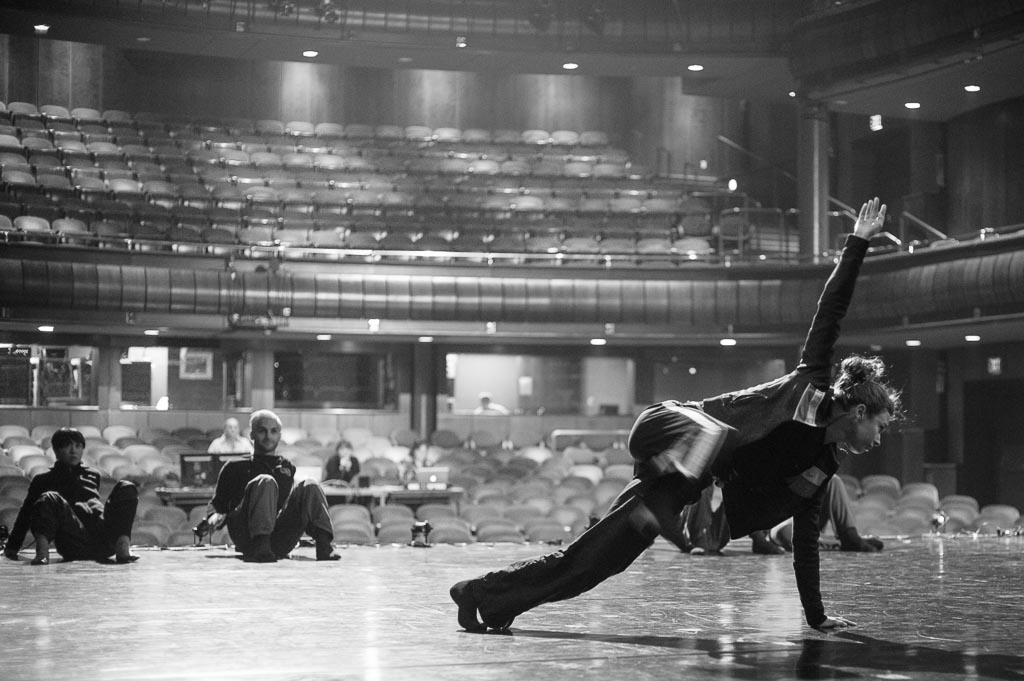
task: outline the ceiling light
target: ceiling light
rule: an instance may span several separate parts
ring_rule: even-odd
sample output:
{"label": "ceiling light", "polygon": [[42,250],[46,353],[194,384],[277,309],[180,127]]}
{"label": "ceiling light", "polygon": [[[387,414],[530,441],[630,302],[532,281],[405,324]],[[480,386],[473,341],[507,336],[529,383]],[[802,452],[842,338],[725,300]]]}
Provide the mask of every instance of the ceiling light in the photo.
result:
{"label": "ceiling light", "polygon": [[905,108],[913,110],[921,108],[921,104],[917,102],[907,102],[904,104]]}
{"label": "ceiling light", "polygon": [[738,189],[738,181],[734,178],[730,178],[727,183],[727,187],[732,193]]}
{"label": "ceiling light", "polygon": [[144,330],[144,335],[149,336],[158,336],[160,332],[159,331],[158,329],[148,329]]}
{"label": "ceiling light", "polygon": [[147,36],[140,36],[135,39],[135,40],[140,43],[147,43],[151,41],[151,38]]}
{"label": "ceiling light", "polygon": [[579,68],[579,64],[574,62],[567,62],[562,65],[563,70],[575,70]]}
{"label": "ceiling light", "polygon": [[795,98],[797,94],[795,91],[792,90],[788,92],[788,96],[792,98]]}
{"label": "ceiling light", "polygon": [[308,58],[314,58],[318,56],[319,52],[315,50],[306,50],[302,52],[302,56]]}
{"label": "ceiling light", "polygon": [[922,345],[922,341],[917,339],[909,339],[904,342],[907,347],[918,347]]}
{"label": "ceiling light", "polygon": [[413,59],[412,57],[404,56],[398,58],[398,62],[401,63],[410,63],[414,60]]}
{"label": "ceiling light", "polygon": [[380,327],[380,318],[372,318],[367,320],[368,330],[373,333],[379,332]]}
{"label": "ceiling light", "polygon": [[457,36],[455,40],[455,46],[461,49],[466,48],[468,44],[466,36]]}
{"label": "ceiling light", "polygon": [[331,334],[319,334],[316,336],[316,340],[321,341],[329,341],[333,338]]}
{"label": "ceiling light", "polygon": [[964,340],[967,342],[979,342],[981,339],[981,335],[969,334],[964,336]]}
{"label": "ceiling light", "polygon": [[589,343],[593,346],[603,346],[607,344],[607,340],[603,338],[592,338]]}
{"label": "ceiling light", "polygon": [[883,129],[882,115],[878,114],[874,114],[869,117],[869,130],[873,132],[879,131]]}
{"label": "ceiling light", "polygon": [[418,338],[418,342],[423,343],[431,343],[435,340],[433,336],[421,336]]}
{"label": "ceiling light", "polygon": [[37,327],[39,332],[49,333],[54,331],[55,327],[51,325],[42,325]]}
{"label": "ceiling light", "polygon": [[721,346],[727,347],[731,347],[736,345],[737,343],[736,339],[732,338],[722,338],[719,342]]}
{"label": "ceiling light", "polygon": [[974,84],[964,85],[964,91],[971,93],[979,92],[982,88],[979,86]]}
{"label": "ceiling light", "polygon": [[47,33],[50,28],[50,26],[46,24],[38,24],[34,26],[34,30],[36,34],[43,35],[47,34]]}
{"label": "ceiling light", "polygon": [[700,64],[691,64],[687,66],[687,70],[694,72],[699,72],[704,70],[704,66]]}

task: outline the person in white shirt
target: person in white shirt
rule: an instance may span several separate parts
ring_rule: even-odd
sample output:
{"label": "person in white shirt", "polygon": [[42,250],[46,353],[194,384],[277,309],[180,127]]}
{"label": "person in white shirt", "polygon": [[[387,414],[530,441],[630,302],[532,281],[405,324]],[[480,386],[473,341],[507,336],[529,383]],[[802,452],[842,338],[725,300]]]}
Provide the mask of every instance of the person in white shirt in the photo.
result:
{"label": "person in white shirt", "polygon": [[224,426],[224,433],[212,441],[208,448],[208,453],[227,454],[249,454],[253,453],[253,446],[250,440],[240,434],[240,428],[238,420],[232,417],[226,420]]}
{"label": "person in white shirt", "polygon": [[510,415],[510,410],[506,407],[493,401],[491,393],[483,392],[479,394],[480,404],[474,409],[474,414],[479,415]]}

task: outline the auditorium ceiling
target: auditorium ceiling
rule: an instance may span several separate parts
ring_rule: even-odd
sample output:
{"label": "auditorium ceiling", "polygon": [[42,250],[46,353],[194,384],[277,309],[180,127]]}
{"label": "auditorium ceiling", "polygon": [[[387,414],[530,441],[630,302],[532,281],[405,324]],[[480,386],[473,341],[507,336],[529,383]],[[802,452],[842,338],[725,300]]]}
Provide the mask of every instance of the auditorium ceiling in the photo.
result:
{"label": "auditorium ceiling", "polygon": [[[302,61],[305,49],[318,51],[315,61],[349,66],[561,74],[567,60],[580,65],[573,73],[592,76],[681,77],[683,90],[690,94],[757,100],[778,99],[797,91],[809,100],[824,102],[833,110],[860,114],[942,121],[988,104],[1024,95],[1024,80],[1019,77],[1024,61],[1024,2],[985,3],[962,2],[964,16],[924,55],[907,55],[896,48],[891,59],[873,62],[871,68],[843,72],[824,83],[817,78],[804,83],[794,75],[793,51],[806,69],[818,50],[822,60],[846,58],[830,40],[819,40],[820,27],[803,30],[799,12],[808,6],[826,6],[834,32],[850,21],[851,30],[865,32],[875,6],[892,11],[893,3],[854,1],[820,3],[780,0],[773,2],[670,2],[654,0],[632,4],[643,16],[618,17],[628,4],[575,2],[377,3],[331,0],[255,0],[246,3],[221,0],[54,2],[3,2],[0,19],[6,33],[30,35],[37,23],[50,25],[46,38],[113,45],[130,49],[189,53],[227,58]],[[912,13],[916,0],[903,0],[905,25],[893,27],[891,36],[862,38],[868,56],[882,43],[909,42],[930,29]],[[592,16],[559,14],[569,6],[604,6],[605,14],[596,27]],[[309,14],[324,6],[351,8],[330,22]],[[477,16],[456,16],[455,6],[476,7]],[[548,24],[531,12],[535,7],[548,8]],[[959,25],[977,27],[965,37]],[[694,63],[704,67],[699,73],[687,70]],[[907,101],[921,104],[917,110],[906,109]],[[966,93],[968,84],[981,89]]]}

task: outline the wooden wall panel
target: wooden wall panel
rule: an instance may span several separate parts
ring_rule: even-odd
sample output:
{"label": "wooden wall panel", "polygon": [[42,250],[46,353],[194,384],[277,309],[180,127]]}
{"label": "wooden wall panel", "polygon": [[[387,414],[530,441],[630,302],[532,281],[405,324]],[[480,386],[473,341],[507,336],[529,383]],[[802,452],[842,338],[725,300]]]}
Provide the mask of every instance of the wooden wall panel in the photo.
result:
{"label": "wooden wall panel", "polygon": [[959,117],[951,121],[948,126],[947,188],[951,229],[952,235],[971,235],[983,228],[1024,223],[1024,137],[1021,133],[1021,122],[1024,118],[1024,98],[999,103]]}

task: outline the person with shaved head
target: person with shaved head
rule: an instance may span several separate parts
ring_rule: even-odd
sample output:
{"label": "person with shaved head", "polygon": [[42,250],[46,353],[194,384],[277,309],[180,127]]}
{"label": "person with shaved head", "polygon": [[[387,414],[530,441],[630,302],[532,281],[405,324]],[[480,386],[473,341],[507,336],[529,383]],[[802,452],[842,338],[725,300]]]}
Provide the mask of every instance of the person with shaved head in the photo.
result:
{"label": "person with shaved head", "polygon": [[311,480],[295,481],[295,465],[275,452],[281,440],[282,422],[275,412],[265,409],[255,411],[250,418],[250,434],[254,453],[249,457],[227,462],[220,471],[213,499],[209,503],[207,520],[212,527],[227,526],[229,535],[246,562],[267,563],[286,557],[298,544],[303,533],[308,533],[316,543],[316,560],[327,561],[340,559],[333,549],[333,532],[325,495],[318,482]]}

